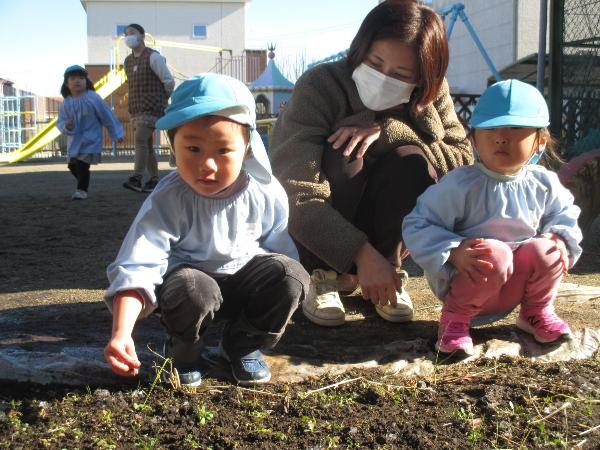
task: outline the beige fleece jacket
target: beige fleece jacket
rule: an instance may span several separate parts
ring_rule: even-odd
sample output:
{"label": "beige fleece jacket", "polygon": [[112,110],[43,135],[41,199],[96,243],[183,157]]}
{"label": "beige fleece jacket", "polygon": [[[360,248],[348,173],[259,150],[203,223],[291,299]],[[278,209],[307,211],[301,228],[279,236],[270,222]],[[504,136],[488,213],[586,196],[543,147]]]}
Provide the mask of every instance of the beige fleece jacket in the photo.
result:
{"label": "beige fleece jacket", "polygon": [[[367,241],[367,236],[344,218],[330,204],[331,193],[329,184],[321,168],[322,155],[327,145],[326,139],[341,126],[352,126],[363,127],[372,126],[376,119],[375,112],[367,109],[360,100],[356,86],[351,77],[351,71],[345,60],[331,63],[320,64],[305,73],[297,82],[292,96],[277,120],[270,145],[270,156],[274,173],[287,192],[290,204],[289,230],[293,238],[340,273],[349,271],[358,249]],[[447,83],[445,82],[437,99],[425,108],[422,114],[406,121],[384,116],[379,122],[382,128],[380,138],[368,151],[384,152],[405,145],[416,145],[420,147],[435,168],[439,176],[458,166],[472,163],[471,148],[455,112]]]}

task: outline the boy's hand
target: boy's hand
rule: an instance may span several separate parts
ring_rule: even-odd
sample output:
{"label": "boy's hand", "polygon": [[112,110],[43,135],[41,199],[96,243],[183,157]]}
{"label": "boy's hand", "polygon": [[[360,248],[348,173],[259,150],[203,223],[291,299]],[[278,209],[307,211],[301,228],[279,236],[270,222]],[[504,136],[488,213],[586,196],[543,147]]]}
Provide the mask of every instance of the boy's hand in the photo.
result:
{"label": "boy's hand", "polygon": [[561,256],[561,261],[563,265],[563,274],[568,274],[569,262],[568,250],[564,241],[559,235],[552,233],[544,233],[540,235],[540,237],[548,239],[555,243],[555,249],[559,251]]}
{"label": "boy's hand", "polygon": [[493,269],[493,264],[480,258],[481,255],[492,254],[492,249],[488,247],[477,247],[486,241],[481,238],[474,238],[468,239],[462,241],[459,246],[451,250],[448,261],[455,267],[458,272],[466,274],[473,284],[480,282],[488,282],[484,272]]}
{"label": "boy's hand", "polygon": [[131,336],[126,336],[122,337],[118,336],[114,336],[107,345],[104,350],[104,355],[112,370],[117,374],[123,376],[136,376],[139,372],[140,362],[135,351],[135,345]]}

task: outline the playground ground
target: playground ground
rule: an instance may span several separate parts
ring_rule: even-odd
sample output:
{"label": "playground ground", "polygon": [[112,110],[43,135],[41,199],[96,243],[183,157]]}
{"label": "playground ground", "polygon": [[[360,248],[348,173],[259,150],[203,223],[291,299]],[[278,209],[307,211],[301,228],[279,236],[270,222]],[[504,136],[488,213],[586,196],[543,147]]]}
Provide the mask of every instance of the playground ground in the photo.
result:
{"label": "playground ground", "polygon": [[[234,386],[218,371],[193,393],[153,384],[155,372],[147,355],[142,378],[129,384],[112,376],[102,361],[101,348],[109,337],[111,317],[101,300],[106,284],[105,267],[115,256],[122,239],[145,196],[121,188],[131,169],[131,161],[110,161],[93,168],[89,200],[70,201],[75,184],[64,163],[29,163],[0,167],[0,235],[0,364],[5,370],[0,388],[0,448],[467,448],[574,448],[600,447],[600,363],[597,346],[600,317],[600,299],[557,302],[557,310],[579,334],[577,351],[539,348],[514,328],[514,315],[496,325],[475,330],[473,335],[481,353],[469,363],[440,362],[431,350],[440,307],[417,268],[409,264],[409,289],[416,307],[415,322],[401,326],[383,322],[367,304],[356,298],[346,300],[349,322],[339,329],[320,329],[296,313],[272,359],[275,375],[272,384],[249,391]],[[565,282],[600,287],[600,254],[587,250]],[[139,351],[158,346],[161,326],[153,319],[142,322],[136,335]],[[60,366],[60,360],[73,356],[74,366]],[[588,340],[597,343],[590,353],[583,350]],[[30,360],[16,358],[30,352]],[[43,366],[49,354],[56,358]]]}

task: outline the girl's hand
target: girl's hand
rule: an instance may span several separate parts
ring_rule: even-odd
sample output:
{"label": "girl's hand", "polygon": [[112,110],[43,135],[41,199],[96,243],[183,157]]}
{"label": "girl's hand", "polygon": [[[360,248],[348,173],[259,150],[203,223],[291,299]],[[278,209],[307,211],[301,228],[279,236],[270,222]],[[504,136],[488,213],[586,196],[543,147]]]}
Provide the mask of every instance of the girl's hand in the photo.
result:
{"label": "girl's hand", "polygon": [[481,255],[492,254],[492,249],[488,247],[476,247],[480,244],[484,243],[485,240],[481,238],[467,239],[462,241],[459,246],[451,250],[448,261],[455,267],[458,272],[466,274],[474,285],[479,282],[487,282],[487,278],[483,272],[493,269],[493,264],[480,258]]}
{"label": "girl's hand", "polygon": [[563,265],[563,274],[568,274],[569,262],[568,250],[564,241],[559,235],[552,233],[544,233],[540,235],[540,237],[548,239],[555,243],[555,249],[559,251],[561,256],[561,261]]}
{"label": "girl's hand", "polygon": [[326,140],[331,143],[334,149],[339,149],[343,144],[347,142],[346,146],[343,151],[343,156],[350,156],[359,143],[360,145],[356,152],[356,158],[362,158],[371,144],[380,138],[381,128],[379,124],[375,124],[371,127],[366,128],[354,127],[341,127]]}
{"label": "girl's hand", "polygon": [[66,120],[65,126],[67,130],[72,130],[74,128],[74,124],[72,120],[68,120],[67,122]]}
{"label": "girl's hand", "polygon": [[131,336],[113,336],[107,345],[104,350],[104,355],[112,370],[117,374],[123,376],[136,376],[139,372],[140,362],[135,351],[135,345]]}
{"label": "girl's hand", "polygon": [[358,281],[361,288],[363,299],[370,300],[374,304],[384,306],[389,303],[395,306],[397,301],[396,296],[397,290],[401,289],[401,281],[392,264],[367,242],[358,252],[355,258],[357,269]]}

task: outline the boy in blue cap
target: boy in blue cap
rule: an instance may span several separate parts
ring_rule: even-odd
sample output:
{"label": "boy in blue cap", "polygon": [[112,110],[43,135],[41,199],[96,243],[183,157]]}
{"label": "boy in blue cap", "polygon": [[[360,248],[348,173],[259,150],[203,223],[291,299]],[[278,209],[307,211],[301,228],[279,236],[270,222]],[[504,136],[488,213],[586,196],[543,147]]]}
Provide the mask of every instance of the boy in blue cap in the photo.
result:
{"label": "boy in blue cap", "polygon": [[535,164],[544,151],[553,152],[553,142],[546,128],[549,123],[548,110],[543,96],[532,86],[517,80],[505,80],[492,85],[482,94],[470,121],[476,161],[474,165],[457,168],[443,177],[439,184],[430,187],[419,198],[416,206],[403,222],[403,236],[413,259],[422,267],[433,291],[443,302],[436,349],[443,353],[455,353],[460,356],[472,354],[473,346],[468,327],[500,320],[520,304],[520,312],[515,325],[542,343],[554,342],[571,334],[569,327],[554,311],[553,302],[563,275],[575,264],[581,253],[580,243],[582,235],[577,223],[580,210],[573,203],[573,196],[560,183],[555,173]]}
{"label": "boy in blue cap", "polygon": [[288,200],[280,184],[273,176],[263,143],[256,129],[254,97],[242,82],[226,76],[206,73],[186,80],[174,92],[171,104],[156,126],[167,131],[178,168],[163,179],[142,206],[127,235],[116,259],[107,269],[110,285],[104,298],[113,312],[113,335],[105,350],[105,356],[114,372],[121,375],[137,375],[140,366],[131,335],[137,317],[146,317],[158,308],[168,335],[164,348],[165,356],[172,358],[182,384],[194,386],[201,382],[200,358],[203,347],[202,334],[215,316],[228,320],[223,332],[220,348],[223,357],[230,362],[233,376],[239,384],[269,382],[270,372],[260,350],[271,348],[278,342],[290,317],[307,291],[309,277],[298,261],[297,251],[287,231]]}

